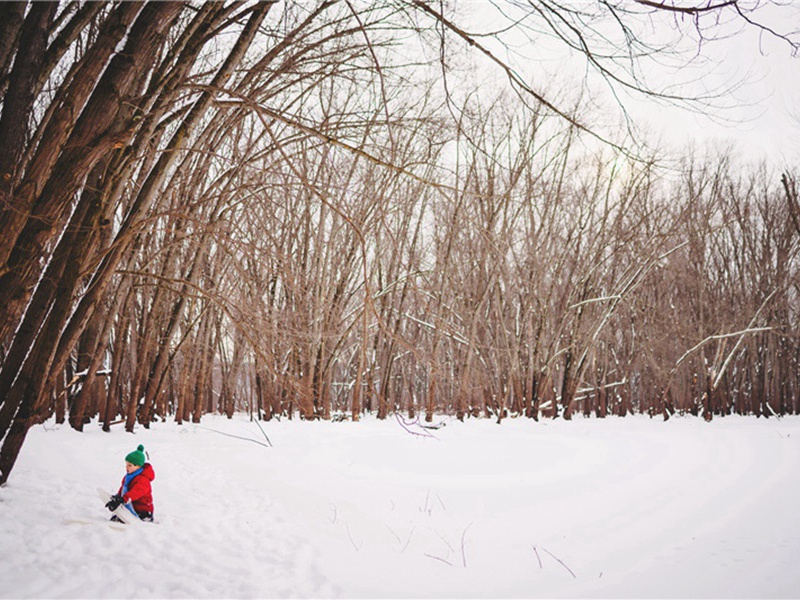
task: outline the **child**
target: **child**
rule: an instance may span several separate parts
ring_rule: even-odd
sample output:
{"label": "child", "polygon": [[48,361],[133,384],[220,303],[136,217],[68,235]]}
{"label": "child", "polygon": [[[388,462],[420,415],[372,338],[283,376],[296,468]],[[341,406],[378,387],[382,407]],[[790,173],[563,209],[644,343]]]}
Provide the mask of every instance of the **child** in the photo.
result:
{"label": "child", "polygon": [[[114,511],[117,507],[124,504],[127,509],[144,521],[153,521],[153,501],[151,483],[155,476],[152,466],[146,462],[143,445],[139,445],[135,451],[129,453],[125,458],[126,475],[122,478],[122,484],[117,494],[113,496],[106,506],[110,511]],[[111,520],[119,520],[114,514]]]}

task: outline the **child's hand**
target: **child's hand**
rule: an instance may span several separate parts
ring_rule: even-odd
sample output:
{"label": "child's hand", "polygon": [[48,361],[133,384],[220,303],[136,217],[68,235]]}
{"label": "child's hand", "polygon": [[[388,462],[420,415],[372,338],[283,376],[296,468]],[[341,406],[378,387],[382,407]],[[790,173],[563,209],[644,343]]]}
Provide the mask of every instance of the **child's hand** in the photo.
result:
{"label": "child's hand", "polygon": [[118,494],[114,494],[111,498],[109,502],[105,505],[108,510],[113,512],[116,508],[124,503],[123,498]]}

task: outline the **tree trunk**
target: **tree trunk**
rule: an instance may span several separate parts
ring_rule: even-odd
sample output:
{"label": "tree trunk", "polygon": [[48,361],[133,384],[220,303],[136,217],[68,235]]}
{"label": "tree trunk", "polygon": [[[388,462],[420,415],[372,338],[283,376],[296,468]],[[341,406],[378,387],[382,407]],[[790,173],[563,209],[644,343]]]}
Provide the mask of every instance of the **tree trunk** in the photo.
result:
{"label": "tree trunk", "polygon": [[47,248],[54,236],[58,234],[57,224],[97,162],[116,144],[127,144],[136,129],[132,125],[133,117],[129,117],[126,123],[116,120],[120,111],[128,116],[131,112],[129,106],[136,103],[136,83],[140,81],[140,74],[148,70],[155,58],[153,51],[157,41],[182,8],[178,3],[149,3],[132,28],[124,51],[112,59],[69,137],[47,181],[34,201],[29,214],[18,236],[10,236],[15,240],[5,265],[5,273],[0,267],[0,304],[6,307],[4,319],[0,324],[0,339],[12,330],[28,300],[30,292],[39,276],[42,259],[48,256]]}
{"label": "tree trunk", "polygon": [[[25,10],[28,3],[23,1],[17,2],[0,2],[0,81],[5,80],[10,72],[13,59],[19,43],[19,38],[23,23]],[[6,86],[0,90],[0,97],[4,96]]]}
{"label": "tree trunk", "polygon": [[[20,41],[9,80],[8,91],[3,99],[3,107],[0,119],[0,197],[3,216],[8,211],[5,199],[10,198],[13,182],[16,178],[15,168],[24,152],[28,121],[34,105],[36,83],[44,61],[50,27],[59,4],[52,2],[31,3],[27,16],[21,26]],[[13,36],[15,27],[18,6],[11,5],[3,16],[11,17],[7,33]]]}
{"label": "tree trunk", "polygon": [[119,390],[124,351],[132,318],[131,309],[133,290],[133,286],[127,285],[124,295],[125,299],[121,305],[123,310],[118,314],[113,351],[111,371],[111,376],[109,380],[106,397],[106,403],[103,418],[103,431],[109,431],[112,420],[117,416],[120,405]]}

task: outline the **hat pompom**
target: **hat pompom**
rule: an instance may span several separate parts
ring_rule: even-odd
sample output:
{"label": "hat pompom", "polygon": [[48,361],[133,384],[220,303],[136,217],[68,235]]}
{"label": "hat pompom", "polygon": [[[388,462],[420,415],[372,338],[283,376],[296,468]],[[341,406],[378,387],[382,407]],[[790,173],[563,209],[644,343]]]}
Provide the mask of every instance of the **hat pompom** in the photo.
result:
{"label": "hat pompom", "polygon": [[129,463],[139,467],[143,466],[146,460],[144,452],[144,446],[140,444],[135,451],[131,452],[125,457],[125,461]]}

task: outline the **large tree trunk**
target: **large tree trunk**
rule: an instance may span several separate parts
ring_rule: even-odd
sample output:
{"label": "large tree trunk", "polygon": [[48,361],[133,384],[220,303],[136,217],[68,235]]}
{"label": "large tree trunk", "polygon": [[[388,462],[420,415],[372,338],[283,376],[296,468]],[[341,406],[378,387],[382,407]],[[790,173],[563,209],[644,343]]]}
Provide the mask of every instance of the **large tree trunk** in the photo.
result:
{"label": "large tree trunk", "polygon": [[[49,29],[58,7],[57,2],[39,2],[33,3],[21,28],[19,45],[10,75],[8,92],[3,99],[3,109],[0,118],[0,199],[1,215],[5,216],[11,211],[10,204],[7,200],[11,194],[13,183],[17,176],[15,170],[24,152],[28,121],[34,105],[36,84],[45,58]],[[4,10],[2,16],[10,18],[10,22],[2,27],[9,36],[14,36],[20,4],[24,7],[24,3],[15,3]],[[0,52],[5,53],[5,49],[0,46]]]}
{"label": "large tree trunk", "polygon": [[[131,138],[133,129],[116,121],[117,114],[128,115],[130,111],[127,105],[134,101],[136,83],[141,81],[140,74],[148,70],[155,59],[154,44],[178,14],[183,5],[175,3],[152,3],[147,5],[131,30],[125,49],[113,59],[70,136],[69,148],[62,152],[58,161],[9,257],[9,263],[13,268],[0,278],[0,295],[5,309],[3,326],[6,334],[20,316],[37,279],[42,258],[48,256],[46,249],[65,210],[93,167],[115,142]],[[47,396],[53,379],[42,375],[60,372],[85,324],[85,319],[71,340],[62,338],[54,354],[53,340],[57,340],[70,311],[73,294],[80,276],[79,267],[84,261],[76,258],[64,266],[49,314],[8,395],[3,400],[0,434],[5,433],[5,422],[10,414],[13,422],[0,450],[0,479],[6,480],[15,462],[25,436],[38,407]],[[83,236],[95,229],[90,225],[102,211],[93,194],[83,194],[75,212],[82,216]],[[72,254],[81,255],[87,248],[72,244],[64,258]],[[55,255],[51,261],[56,269],[63,259]],[[35,381],[31,381],[32,373],[36,374]]]}
{"label": "large tree trunk", "polygon": [[[24,15],[27,2],[20,1],[16,2],[0,2],[0,80],[5,80],[9,74],[14,56],[19,44],[19,38],[24,19]],[[8,84],[6,82],[6,87],[0,89],[0,97],[2,97]]]}
{"label": "large tree trunk", "polygon": [[118,314],[115,331],[115,336],[112,354],[111,373],[107,387],[106,402],[103,414],[103,431],[110,431],[111,422],[117,416],[120,405],[120,382],[124,352],[132,318],[132,307],[133,287],[127,284],[123,294],[122,311]]}
{"label": "large tree trunk", "polygon": [[[138,93],[136,87],[142,73],[148,71],[154,60],[153,49],[162,34],[181,8],[178,4],[168,3],[150,3],[131,29],[125,50],[112,59],[77,122],[49,176],[28,211],[27,202],[21,206],[20,218],[26,218],[18,236],[14,236],[15,224],[9,225],[13,247],[7,256],[4,269],[0,267],[0,304],[6,308],[0,326],[0,340],[12,331],[29,298],[30,291],[39,277],[42,259],[49,256],[48,247],[58,230],[57,226],[94,167],[115,145],[124,145],[131,139],[134,131],[131,105],[135,105]],[[120,115],[125,121],[117,120]]]}
{"label": "large tree trunk", "polygon": [[[104,22],[95,42],[74,67],[64,89],[59,91],[59,101],[53,102],[41,126],[44,130],[37,133],[38,142],[33,156],[29,158],[24,174],[19,169],[8,178],[3,177],[4,183],[0,182],[5,195],[0,212],[0,228],[6,233],[0,240],[0,276],[4,276],[9,268],[7,261],[32,210],[36,196],[44,187],[62,150],[90,96],[95,97],[95,108],[99,108],[99,96],[107,94],[110,88],[97,90],[98,79],[120,41],[126,34],[130,25],[142,9],[143,3],[131,2],[121,4]],[[8,325],[0,320],[0,340],[7,333]],[[17,126],[26,126],[27,120],[17,122]],[[113,111],[108,110],[105,117],[113,116]],[[56,3],[36,3],[40,5],[56,5]],[[23,154],[17,154],[16,159],[18,163]],[[15,152],[11,148],[5,152]],[[0,148],[9,148],[5,145]]]}

